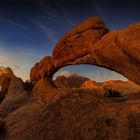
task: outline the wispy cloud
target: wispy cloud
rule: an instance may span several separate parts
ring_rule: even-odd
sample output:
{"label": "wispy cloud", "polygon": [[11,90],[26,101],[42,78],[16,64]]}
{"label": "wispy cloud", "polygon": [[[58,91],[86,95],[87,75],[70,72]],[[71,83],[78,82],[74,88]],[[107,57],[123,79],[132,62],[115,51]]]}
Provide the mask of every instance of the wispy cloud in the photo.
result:
{"label": "wispy cloud", "polygon": [[52,4],[51,2],[51,4],[46,1],[42,0],[36,0],[36,4],[37,2],[40,6],[40,8],[44,14],[44,17],[47,18],[49,17],[51,20],[58,24],[61,24],[65,22],[66,23],[71,25],[75,25],[76,24],[73,18],[73,17],[69,11],[63,6],[59,3],[55,2],[55,4]]}
{"label": "wispy cloud", "polygon": [[72,25],[76,25],[75,21],[74,21],[73,17],[67,9],[59,3],[56,3],[56,5],[61,13],[63,21],[64,19],[65,21],[66,22]]}
{"label": "wispy cloud", "polygon": [[93,8],[94,8],[97,15],[102,17],[102,18],[106,19],[108,15],[107,12],[110,8],[110,4],[109,0],[103,1],[105,0],[94,0],[93,4]]}
{"label": "wispy cloud", "polygon": [[43,31],[46,36],[48,40],[49,38],[49,42],[50,41],[54,43],[56,43],[58,39],[56,36],[56,35],[52,28],[48,26],[44,23],[37,21],[35,22],[36,26],[38,26],[42,31],[42,33]]}
{"label": "wispy cloud", "polygon": [[4,17],[0,17],[0,22],[4,23],[5,25],[5,23],[8,24],[9,24],[16,27],[21,28],[27,28],[27,26],[23,24],[13,20],[9,18]]}

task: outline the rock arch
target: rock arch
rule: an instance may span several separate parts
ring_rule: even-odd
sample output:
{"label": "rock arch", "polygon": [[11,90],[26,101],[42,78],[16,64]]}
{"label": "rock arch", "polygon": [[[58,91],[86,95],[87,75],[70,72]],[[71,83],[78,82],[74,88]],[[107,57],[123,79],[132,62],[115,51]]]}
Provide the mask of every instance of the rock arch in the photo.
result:
{"label": "rock arch", "polygon": [[76,26],[70,31],[64,35],[60,41],[55,46],[53,51],[52,56],[47,56],[45,57],[31,69],[31,73],[30,74],[31,80],[36,82],[43,81],[38,84],[38,88],[42,83],[46,83],[46,85],[53,85],[51,80],[54,73],[63,66],[79,64],[89,64],[107,68],[115,71],[123,75],[127,78],[140,85],[140,28],[140,23],[133,24],[123,30],[116,30],[109,32],[109,29],[105,25],[102,19],[98,17],[91,17],[80,24]]}

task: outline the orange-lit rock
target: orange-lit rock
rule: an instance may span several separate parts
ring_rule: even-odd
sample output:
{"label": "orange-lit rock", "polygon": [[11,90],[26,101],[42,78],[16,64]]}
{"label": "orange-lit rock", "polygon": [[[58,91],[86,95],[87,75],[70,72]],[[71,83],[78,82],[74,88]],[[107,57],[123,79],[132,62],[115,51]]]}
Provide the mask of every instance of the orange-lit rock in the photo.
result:
{"label": "orange-lit rock", "polygon": [[91,89],[98,90],[102,88],[98,85],[100,84],[98,84],[94,81],[88,80],[85,82],[84,83],[81,87],[82,88],[83,88]]}

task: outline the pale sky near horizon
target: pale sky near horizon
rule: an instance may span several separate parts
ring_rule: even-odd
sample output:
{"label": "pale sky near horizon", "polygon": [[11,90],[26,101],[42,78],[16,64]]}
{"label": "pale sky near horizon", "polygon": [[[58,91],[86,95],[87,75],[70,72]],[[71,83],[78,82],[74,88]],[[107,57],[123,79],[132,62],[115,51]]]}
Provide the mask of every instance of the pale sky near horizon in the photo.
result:
{"label": "pale sky near horizon", "polygon": [[[85,19],[92,16],[100,16],[104,20],[107,27],[111,30],[118,28],[121,29],[127,26],[136,22],[140,21],[140,2],[137,0],[128,0],[124,1],[118,0],[2,0],[0,3],[0,66],[6,66],[10,67],[14,70],[15,74],[23,79],[29,79],[29,75],[31,67],[38,61],[42,58],[47,55],[51,55],[53,47],[62,36],[65,33],[71,29],[71,28]],[[82,65],[78,66],[71,66],[62,68],[59,72],[62,73],[78,73],[85,76],[98,81],[103,81],[109,79],[126,79],[121,75],[117,74],[111,71],[97,67],[89,65]]]}

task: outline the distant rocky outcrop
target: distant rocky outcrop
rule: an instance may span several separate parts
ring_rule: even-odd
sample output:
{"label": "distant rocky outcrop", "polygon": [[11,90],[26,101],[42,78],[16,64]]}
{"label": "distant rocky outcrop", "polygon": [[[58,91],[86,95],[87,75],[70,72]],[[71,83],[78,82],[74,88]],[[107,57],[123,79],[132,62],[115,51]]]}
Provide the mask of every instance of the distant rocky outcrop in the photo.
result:
{"label": "distant rocky outcrop", "polygon": [[128,81],[114,80],[110,80],[102,82],[98,82],[90,80],[87,78],[74,74],[72,75],[67,77],[65,76],[58,76],[54,81],[55,85],[59,88],[75,88],[88,89],[93,90],[98,92],[98,94],[104,95],[106,97],[118,97],[123,96],[129,94],[134,94],[140,92],[140,86],[129,80]]}
{"label": "distant rocky outcrop", "polygon": [[30,100],[32,99],[28,98],[29,96],[26,90],[25,89],[25,85],[22,79],[19,78],[15,76],[11,68],[5,68],[3,66],[0,70],[0,84],[1,88],[0,95],[0,117],[5,117],[12,112]]}
{"label": "distant rocky outcrop", "polygon": [[7,67],[8,68],[4,67],[0,67],[0,102],[2,102],[2,101],[5,97],[7,95],[10,82],[11,78],[15,77],[15,76],[11,68]]}
{"label": "distant rocky outcrop", "polygon": [[76,74],[73,74],[67,77],[65,76],[58,76],[54,81],[55,85],[59,88],[80,88],[81,86],[85,81],[90,80],[88,78],[80,76]]}
{"label": "distant rocky outcrop", "polygon": [[0,78],[5,77],[11,77],[15,76],[11,68],[7,67],[0,67]]}
{"label": "distant rocky outcrop", "polygon": [[89,80],[85,81],[81,86],[81,88],[84,88],[97,90],[101,89],[101,85],[95,81]]}
{"label": "distant rocky outcrop", "polygon": [[65,76],[58,76],[54,81],[55,85],[59,88],[77,88],[88,89],[96,91],[100,94],[107,96],[111,96],[110,93],[113,95],[114,92],[114,95],[120,93],[122,97],[123,96],[129,94],[136,93],[140,92],[140,86],[129,80],[128,81],[114,80],[110,80],[102,82],[98,82],[91,80],[87,79],[89,78],[83,77],[75,74],[67,77]]}

